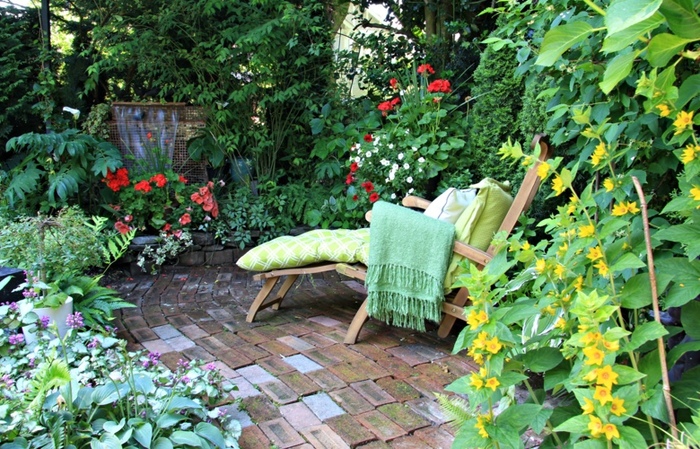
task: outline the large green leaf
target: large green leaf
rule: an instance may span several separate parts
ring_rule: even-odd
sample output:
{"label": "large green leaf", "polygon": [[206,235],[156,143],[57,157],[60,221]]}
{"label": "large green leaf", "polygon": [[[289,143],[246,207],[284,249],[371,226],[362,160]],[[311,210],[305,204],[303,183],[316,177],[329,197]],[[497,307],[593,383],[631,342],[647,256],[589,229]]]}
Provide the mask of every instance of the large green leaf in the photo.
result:
{"label": "large green leaf", "polygon": [[605,18],[605,22],[609,35],[618,33],[645,20],[654,15],[661,5],[662,0],[613,0],[607,10]]}
{"label": "large green leaf", "polygon": [[687,103],[695,97],[700,95],[700,74],[695,74],[685,79],[680,87],[679,92],[678,99],[675,105],[676,109],[683,109]]}
{"label": "large green leaf", "polygon": [[653,67],[665,67],[674,56],[679,56],[681,51],[685,48],[688,43],[693,42],[693,39],[687,39],[666,33],[662,33],[653,37],[648,46],[646,59],[647,59]]}
{"label": "large green leaf", "polygon": [[583,415],[579,415],[571,418],[566,421],[555,428],[554,431],[559,432],[567,432],[571,433],[580,434],[586,432],[590,421],[588,417]]}
{"label": "large green leaf", "polygon": [[[622,307],[632,309],[636,309],[648,306],[652,303],[651,289],[648,271],[631,277],[623,286],[620,292],[620,298]],[[673,279],[672,275],[665,273],[657,273],[656,280],[658,293],[663,293],[669,284]]]}
{"label": "large green leaf", "polygon": [[171,441],[165,437],[161,437],[156,440],[151,448],[152,449],[173,449],[173,445]]}
{"label": "large green leaf", "polygon": [[654,340],[668,334],[668,332],[663,325],[655,321],[651,321],[643,324],[635,329],[628,344],[624,346],[623,351],[634,351],[648,341]]}
{"label": "large green leaf", "polygon": [[679,37],[690,39],[700,39],[700,18],[694,10],[694,6],[692,0],[664,0],[661,6],[660,11],[665,17],[671,30]]}
{"label": "large green leaf", "polygon": [[657,12],[650,17],[642,21],[624,29],[614,34],[608,34],[603,42],[602,51],[606,53],[615,52],[622,50],[635,42],[641,37],[660,26],[664,21],[664,17]]}
{"label": "large green leaf", "polygon": [[656,266],[658,272],[674,276],[674,283],[669,290],[664,301],[665,307],[679,307],[692,300],[697,296],[697,292],[700,291],[700,261],[694,259],[680,258],[677,257],[664,259],[657,261]]}
{"label": "large green leaf", "polygon": [[593,30],[592,26],[588,23],[579,21],[570,23],[556,27],[547,32],[544,38],[539,55],[535,63],[536,65],[549,66],[553,65],[563,53],[574,45],[583,41],[588,37]]}
{"label": "large green leaf", "polygon": [[550,347],[543,347],[530,351],[528,351],[523,355],[522,360],[527,369],[537,373],[549,371],[551,369],[559,365],[559,363],[564,359],[559,349]]}
{"label": "large green leaf", "polygon": [[700,302],[696,301],[691,301],[683,306],[681,314],[681,322],[687,335],[697,340],[700,340]]}
{"label": "large green leaf", "polygon": [[631,253],[625,253],[618,259],[615,262],[610,268],[611,272],[617,272],[622,271],[628,269],[640,268],[645,267],[645,264],[639,258],[639,257]]}
{"label": "large green leaf", "polygon": [[620,449],[637,449],[647,447],[647,442],[638,430],[634,428],[627,426],[618,426],[618,430],[620,434],[619,445]]}
{"label": "large green leaf", "polygon": [[134,437],[138,443],[142,445],[143,447],[147,449],[151,447],[151,443],[153,432],[152,425],[149,423],[144,423],[144,424],[136,428],[134,433]]}
{"label": "large green leaf", "polygon": [[195,447],[200,447],[200,439],[194,432],[186,431],[178,431],[173,432],[170,436],[171,442],[175,445],[185,445]]}
{"label": "large green leaf", "polygon": [[633,66],[633,63],[639,52],[633,52],[631,53],[618,55],[608,64],[604,73],[603,79],[599,84],[602,91],[606,94],[610,93],[615,87],[629,75]]}
{"label": "large green leaf", "polygon": [[636,381],[645,377],[645,374],[631,367],[626,366],[618,364],[614,366],[613,370],[618,374],[618,385],[625,385]]}
{"label": "large green leaf", "polygon": [[208,423],[203,422],[195,425],[195,433],[201,437],[212,443],[216,446],[220,448],[225,448],[226,444],[221,432],[218,428],[213,425]]}
{"label": "large green leaf", "polygon": [[696,259],[700,254],[700,223],[687,223],[670,226],[657,232],[654,236],[659,239],[669,241],[681,243],[685,247],[687,254],[690,259]]}
{"label": "large green leaf", "polygon": [[526,426],[529,426],[532,421],[542,409],[542,405],[530,404],[520,404],[516,405],[512,405],[505,409],[498,417],[495,424],[498,426],[508,426],[518,431]]}

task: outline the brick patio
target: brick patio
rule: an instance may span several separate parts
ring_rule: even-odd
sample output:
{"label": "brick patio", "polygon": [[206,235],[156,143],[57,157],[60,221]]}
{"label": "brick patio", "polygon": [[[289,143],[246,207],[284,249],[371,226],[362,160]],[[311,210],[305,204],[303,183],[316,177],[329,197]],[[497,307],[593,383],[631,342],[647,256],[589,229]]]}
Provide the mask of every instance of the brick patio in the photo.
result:
{"label": "brick patio", "polygon": [[476,367],[463,355],[450,355],[456,335],[443,340],[438,338],[434,329],[421,334],[371,321],[366,324],[355,346],[342,344],[345,332],[363,298],[361,285],[351,280],[344,280],[334,273],[325,273],[297,284],[288,295],[280,311],[265,310],[260,313],[255,323],[245,323],[246,313],[262,283],[252,281],[252,274],[230,266],[214,267],[168,267],[158,276],[141,275],[123,280],[112,286],[138,307],[124,310],[120,316],[119,335],[130,342],[130,349],[144,349],[160,352],[164,363],[173,369],[179,359],[200,359],[216,362],[221,371],[239,389],[231,394],[240,401],[232,404],[233,413],[245,428],[239,442],[242,449],[265,448],[450,448],[454,432],[436,402],[434,392],[444,392],[443,387],[457,378],[473,371]]}

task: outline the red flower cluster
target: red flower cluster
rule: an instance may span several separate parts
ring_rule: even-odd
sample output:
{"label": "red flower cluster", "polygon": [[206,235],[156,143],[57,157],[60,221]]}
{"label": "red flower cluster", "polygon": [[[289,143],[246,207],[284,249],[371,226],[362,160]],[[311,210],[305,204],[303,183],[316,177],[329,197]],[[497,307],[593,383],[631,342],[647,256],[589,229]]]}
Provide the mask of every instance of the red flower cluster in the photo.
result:
{"label": "red flower cluster", "polygon": [[425,76],[431,75],[435,73],[435,71],[430,64],[421,64],[417,69],[418,74]]}
{"label": "red flower cluster", "polygon": [[427,91],[431,93],[451,93],[451,88],[449,80],[438,79],[430,83],[427,88]]}
{"label": "red flower cluster", "polygon": [[373,183],[370,181],[366,181],[361,184],[361,185],[365,190],[368,193],[372,192],[374,189]]}
{"label": "red flower cluster", "polygon": [[117,221],[114,226],[115,229],[121,234],[126,234],[131,230],[130,226],[129,226],[121,221]]}
{"label": "red flower cluster", "polygon": [[394,90],[398,88],[398,82],[396,78],[391,78],[389,82],[391,88],[394,89]]}
{"label": "red flower cluster", "polygon": [[198,192],[193,193],[190,198],[194,203],[201,205],[203,210],[211,214],[212,218],[216,218],[219,212],[218,205],[215,199],[213,194],[214,184],[212,181],[209,181],[206,186],[201,187]]}
{"label": "red flower cluster", "polygon": [[151,186],[149,181],[145,180],[141,180],[143,181],[140,181],[134,185],[134,189],[143,193],[147,193],[151,191],[152,190],[152,186]]}
{"label": "red flower cluster", "polygon": [[368,143],[371,143],[373,139],[373,137],[370,133],[364,135],[364,141]]}
{"label": "red flower cluster", "polygon": [[189,213],[185,213],[180,217],[179,222],[182,226],[186,226],[187,224],[191,223],[191,217]]}
{"label": "red flower cluster", "polygon": [[167,182],[167,179],[164,174],[159,173],[155,175],[150,178],[150,182],[155,182],[156,186],[160,188],[164,187]]}
{"label": "red flower cluster", "polygon": [[398,97],[391,100],[383,102],[378,105],[378,109],[381,111],[383,116],[386,116],[388,112],[393,110],[401,101],[399,97]]}
{"label": "red flower cluster", "polygon": [[[374,191],[374,184],[370,181],[366,181],[361,183],[361,187],[369,194],[369,200],[371,204],[379,200],[379,194]],[[351,166],[351,172],[348,176],[348,180],[347,184],[351,184],[354,179],[353,175],[354,171],[352,166],[357,164],[353,163]],[[352,198],[354,202],[359,200],[359,196],[355,194]]]}
{"label": "red flower cluster", "polygon": [[123,187],[129,186],[130,182],[128,178],[128,170],[125,168],[119,168],[116,173],[114,173],[108,170],[106,178],[103,180],[112,191],[117,192]]}

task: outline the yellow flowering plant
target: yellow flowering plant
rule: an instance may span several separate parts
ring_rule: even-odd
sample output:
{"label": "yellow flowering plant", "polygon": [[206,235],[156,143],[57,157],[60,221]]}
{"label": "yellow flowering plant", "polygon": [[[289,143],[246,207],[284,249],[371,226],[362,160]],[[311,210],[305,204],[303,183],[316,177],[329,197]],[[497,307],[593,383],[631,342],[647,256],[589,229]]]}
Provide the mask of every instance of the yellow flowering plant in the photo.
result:
{"label": "yellow flowering plant", "polygon": [[[492,42],[520,46],[519,60],[533,54],[522,70],[548,70],[553,83],[544,94],[552,96],[550,130],[554,143],[573,145],[574,151],[539,166],[538,175],[551,189],[551,201],[558,201],[557,213],[539,223],[540,236],[527,227],[507,240],[497,235],[493,242],[500,250],[481,272],[473,266],[455,282],[470,289],[471,305],[466,308],[467,325],[456,340],[455,352],[463,351],[479,365],[479,371],[460,379],[446,388],[468,400],[441,398],[446,409],[459,419],[454,447],[495,448],[523,448],[521,436],[527,428],[543,436],[542,448],[638,448],[678,443],[696,447],[700,438],[695,401],[700,387],[698,369],[681,369],[686,352],[700,350],[700,302],[695,300],[700,290],[700,152],[695,126],[700,124],[700,77],[697,73],[700,21],[695,0],[612,0],[605,8],[590,0],[535,2],[526,0],[505,13],[512,20],[503,33],[515,33],[519,22],[535,29],[545,23],[558,23],[539,39],[490,38]],[[503,156],[528,166],[535,159],[521,152],[520,146],[507,143],[499,150]],[[516,401],[512,389],[520,385],[530,394],[526,401]]]}

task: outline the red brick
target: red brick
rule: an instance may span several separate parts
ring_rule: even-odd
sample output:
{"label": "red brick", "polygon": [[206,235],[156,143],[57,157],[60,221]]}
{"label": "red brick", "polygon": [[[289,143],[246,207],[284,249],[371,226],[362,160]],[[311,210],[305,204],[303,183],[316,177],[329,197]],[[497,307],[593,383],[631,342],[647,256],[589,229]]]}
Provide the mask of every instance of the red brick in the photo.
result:
{"label": "red brick", "polygon": [[406,434],[406,432],[399,426],[383,414],[376,410],[365,413],[357,417],[357,420],[364,426],[372,432],[380,439],[384,441],[388,441],[397,438]]}
{"label": "red brick", "polygon": [[374,406],[367,401],[362,395],[350,387],[328,393],[335,401],[340,406],[351,415],[358,415],[373,410]]}
{"label": "red brick", "polygon": [[251,426],[244,428],[238,442],[241,449],[269,449],[272,443],[262,431],[256,426]]}
{"label": "red brick", "polygon": [[450,449],[452,445],[454,438],[451,434],[441,427],[435,427],[431,426],[418,430],[413,434],[423,440],[426,445],[433,449]]}
{"label": "red brick", "polygon": [[394,403],[381,406],[378,410],[400,426],[405,430],[410,433],[418,429],[429,426],[432,423],[414,411],[409,406],[401,404]]}
{"label": "red brick", "polygon": [[419,398],[421,394],[407,383],[401,380],[395,379],[392,377],[385,377],[376,381],[377,385],[385,391],[399,402],[404,402],[410,400]]}
{"label": "red brick", "polygon": [[362,425],[354,418],[351,415],[345,414],[327,420],[326,424],[334,430],[344,441],[352,447],[377,439],[375,435]]}
{"label": "red brick", "polygon": [[298,351],[276,340],[272,340],[261,343],[256,345],[268,351],[269,353],[277,355],[288,356],[293,355],[298,353]]}

